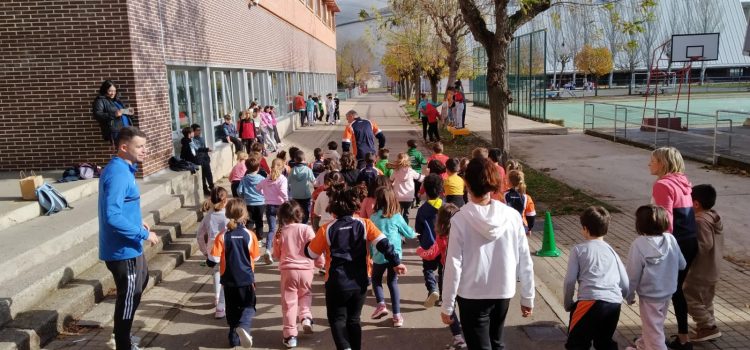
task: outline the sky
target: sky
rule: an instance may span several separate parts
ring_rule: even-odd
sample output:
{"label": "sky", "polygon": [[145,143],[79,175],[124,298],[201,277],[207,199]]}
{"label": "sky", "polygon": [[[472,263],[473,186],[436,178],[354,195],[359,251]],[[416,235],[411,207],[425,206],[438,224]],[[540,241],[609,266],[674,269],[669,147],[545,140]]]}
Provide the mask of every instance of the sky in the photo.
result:
{"label": "sky", "polygon": [[359,13],[362,8],[369,12],[372,7],[381,8],[386,6],[388,2],[387,0],[336,0],[341,12],[336,15],[336,23],[346,23],[358,19]]}

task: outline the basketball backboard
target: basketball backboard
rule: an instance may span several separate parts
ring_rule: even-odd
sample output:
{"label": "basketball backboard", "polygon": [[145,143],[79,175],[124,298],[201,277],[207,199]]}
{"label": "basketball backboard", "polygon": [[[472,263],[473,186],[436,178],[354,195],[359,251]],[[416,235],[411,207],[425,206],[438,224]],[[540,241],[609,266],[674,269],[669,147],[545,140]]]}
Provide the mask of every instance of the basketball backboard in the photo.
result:
{"label": "basketball backboard", "polygon": [[670,60],[672,62],[707,61],[718,60],[719,48],[719,33],[703,33],[701,34],[681,34],[672,36]]}

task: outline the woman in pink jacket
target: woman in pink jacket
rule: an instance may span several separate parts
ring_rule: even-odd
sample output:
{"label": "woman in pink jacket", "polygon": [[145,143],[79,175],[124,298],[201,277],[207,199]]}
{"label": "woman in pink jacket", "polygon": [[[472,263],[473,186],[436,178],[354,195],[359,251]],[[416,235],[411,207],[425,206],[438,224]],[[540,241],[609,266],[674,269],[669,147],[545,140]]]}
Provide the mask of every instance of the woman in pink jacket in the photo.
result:
{"label": "woman in pink jacket", "polygon": [[688,318],[687,303],[682,288],[683,283],[698,249],[695,216],[693,209],[692,193],[692,185],[685,175],[684,161],[679,151],[673,147],[661,147],[652,152],[649,164],[650,174],[659,177],[653,186],[652,195],[654,204],[663,207],[667,211],[670,221],[670,231],[677,241],[686,262],[686,268],[678,273],[678,287],[672,298],[674,310],[678,325],[678,335],[669,342],[669,348],[677,350],[686,349],[692,349],[689,339],[688,330]]}
{"label": "woman in pink jacket", "polygon": [[283,323],[283,344],[288,348],[297,347],[297,322],[301,322],[304,333],[313,333],[313,317],[311,311],[312,295],[311,291],[315,265],[320,268],[324,267],[323,255],[314,261],[306,257],[304,252],[306,244],[314,238],[315,234],[310,225],[302,224],[303,210],[296,201],[290,201],[281,205],[278,214],[280,230],[275,236],[275,243],[273,247],[273,257],[279,261],[279,268],[281,272],[281,300]]}

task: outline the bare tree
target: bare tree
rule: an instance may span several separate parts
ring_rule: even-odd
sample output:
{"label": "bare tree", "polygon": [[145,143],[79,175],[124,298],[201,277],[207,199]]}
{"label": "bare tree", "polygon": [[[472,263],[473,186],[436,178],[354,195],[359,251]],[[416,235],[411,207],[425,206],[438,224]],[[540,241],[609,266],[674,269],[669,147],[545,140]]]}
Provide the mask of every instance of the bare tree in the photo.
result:
{"label": "bare tree", "polygon": [[[619,23],[622,21],[621,14],[624,13],[622,4],[618,4],[610,3],[602,7],[603,8],[598,13],[599,22],[602,26],[604,39],[612,55],[614,65],[619,52],[622,46],[623,33]],[[609,87],[611,88],[613,84],[613,78],[614,70],[609,73],[608,82]]]}
{"label": "bare tree", "polygon": [[654,10],[652,16],[647,16],[643,23],[643,31],[640,32],[640,38],[638,47],[642,62],[643,62],[647,69],[647,79],[650,78],[650,73],[651,65],[657,63],[657,58],[653,57],[655,48],[659,45],[662,38],[663,38],[662,34],[659,30],[659,25],[657,21],[661,13],[660,6],[657,5]]}
{"label": "bare tree", "polygon": [[[723,27],[723,23],[718,5],[715,0],[695,0],[693,3],[694,8],[690,16],[693,20],[688,24],[690,32],[695,34],[720,32]],[[701,61],[700,80],[700,85],[704,84],[706,68],[706,61]]]}
{"label": "bare tree", "polygon": [[[583,17],[580,13],[584,10],[568,4],[565,8],[567,16],[563,19],[564,33],[564,44],[571,59],[573,57],[582,49],[584,43],[583,37],[580,34],[581,26],[583,22]],[[574,69],[572,75],[572,82],[574,86],[576,85],[577,70]]]}
{"label": "bare tree", "polygon": [[[468,27],[463,19],[461,12],[457,10],[458,4],[458,0],[417,0],[419,7],[430,19],[433,24],[439,41],[447,52],[448,76],[447,86],[452,86],[457,77],[462,62],[469,56],[465,49],[465,45],[462,45],[463,40],[470,32]],[[412,0],[394,0],[397,1],[414,1]]]}
{"label": "bare tree", "polygon": [[374,55],[371,48],[366,40],[347,40],[337,51],[337,73],[341,74],[339,79],[350,79],[356,84],[363,80],[366,80],[371,64],[374,60]]}

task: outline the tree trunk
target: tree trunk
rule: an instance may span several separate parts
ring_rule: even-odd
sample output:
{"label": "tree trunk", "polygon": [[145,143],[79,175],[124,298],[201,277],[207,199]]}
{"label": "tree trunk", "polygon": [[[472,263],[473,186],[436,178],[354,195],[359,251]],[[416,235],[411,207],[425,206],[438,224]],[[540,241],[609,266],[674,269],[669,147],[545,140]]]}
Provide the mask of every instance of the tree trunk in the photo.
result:
{"label": "tree trunk", "polygon": [[421,80],[420,71],[419,69],[415,69],[413,73],[414,89],[414,95],[415,101],[419,99],[421,92],[422,94],[421,85]]}
{"label": "tree trunk", "polygon": [[440,79],[440,75],[431,75],[429,76],[431,91],[431,98],[433,102],[437,102],[438,87],[438,83]]}
{"label": "tree trunk", "polygon": [[608,88],[611,89],[613,85],[613,77],[614,71],[612,71],[609,73],[608,84]]}
{"label": "tree trunk", "polygon": [[552,82],[550,88],[550,90],[555,90],[555,88],[557,81],[557,71],[555,66],[553,70],[553,75]]}
{"label": "tree trunk", "polygon": [[575,70],[572,75],[572,81],[571,81],[573,89],[575,89],[576,85],[576,79],[577,73]]}
{"label": "tree trunk", "polygon": [[448,78],[446,88],[453,86],[457,78],[458,71],[460,67],[460,63],[458,60],[459,47],[458,46],[458,39],[454,37],[450,37],[450,48],[448,48],[448,54],[447,61],[449,69]]}
{"label": "tree trunk", "polygon": [[702,61],[701,64],[700,77],[700,81],[699,85],[704,85],[706,69],[707,67],[705,61]]}
{"label": "tree trunk", "polygon": [[488,61],[487,66],[487,75],[486,79],[489,104],[491,128],[492,145],[501,149],[503,154],[503,161],[507,160],[510,149],[508,130],[508,107],[512,101],[512,97],[509,90],[506,72],[507,66],[507,56],[506,54],[510,39],[505,40],[499,39],[493,42],[486,49]]}

